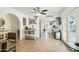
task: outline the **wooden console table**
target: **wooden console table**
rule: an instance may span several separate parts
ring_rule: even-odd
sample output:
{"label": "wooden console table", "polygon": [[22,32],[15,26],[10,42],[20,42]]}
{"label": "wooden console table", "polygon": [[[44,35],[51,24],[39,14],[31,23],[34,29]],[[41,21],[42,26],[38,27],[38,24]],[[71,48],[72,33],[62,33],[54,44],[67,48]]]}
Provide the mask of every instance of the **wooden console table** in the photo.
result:
{"label": "wooden console table", "polygon": [[25,39],[28,38],[34,39],[33,38],[36,40],[36,37],[35,30],[26,30],[24,31],[25,37]]}

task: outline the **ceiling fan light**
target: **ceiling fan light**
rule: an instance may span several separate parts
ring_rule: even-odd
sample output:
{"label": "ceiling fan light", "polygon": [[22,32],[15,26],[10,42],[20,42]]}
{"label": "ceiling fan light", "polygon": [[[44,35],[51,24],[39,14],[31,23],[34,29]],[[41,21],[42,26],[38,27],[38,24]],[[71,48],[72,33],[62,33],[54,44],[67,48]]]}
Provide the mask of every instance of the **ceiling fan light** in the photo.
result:
{"label": "ceiling fan light", "polygon": [[36,16],[40,16],[42,14],[38,13],[37,12]]}

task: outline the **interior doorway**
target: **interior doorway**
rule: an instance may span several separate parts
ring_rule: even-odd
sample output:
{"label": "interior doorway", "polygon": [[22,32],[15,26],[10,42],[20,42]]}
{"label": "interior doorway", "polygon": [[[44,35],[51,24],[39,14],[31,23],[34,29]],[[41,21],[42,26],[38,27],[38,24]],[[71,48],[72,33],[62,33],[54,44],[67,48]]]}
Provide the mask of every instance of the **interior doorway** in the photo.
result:
{"label": "interior doorway", "polygon": [[43,38],[47,38],[48,36],[48,22],[46,21],[40,21],[40,37]]}
{"label": "interior doorway", "polygon": [[7,13],[3,15],[4,20],[5,18],[5,23],[6,23],[4,27],[8,30],[9,30],[16,33],[17,37],[18,40],[20,37],[20,23],[19,19],[16,15],[9,13]]}

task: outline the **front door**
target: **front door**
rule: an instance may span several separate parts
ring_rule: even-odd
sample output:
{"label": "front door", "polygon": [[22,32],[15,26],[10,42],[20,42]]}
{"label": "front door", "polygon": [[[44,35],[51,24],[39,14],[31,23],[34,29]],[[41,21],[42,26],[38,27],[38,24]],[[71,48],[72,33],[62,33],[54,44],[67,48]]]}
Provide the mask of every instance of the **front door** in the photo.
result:
{"label": "front door", "polygon": [[73,16],[68,16],[67,23],[67,41],[70,42],[76,42],[76,18]]}

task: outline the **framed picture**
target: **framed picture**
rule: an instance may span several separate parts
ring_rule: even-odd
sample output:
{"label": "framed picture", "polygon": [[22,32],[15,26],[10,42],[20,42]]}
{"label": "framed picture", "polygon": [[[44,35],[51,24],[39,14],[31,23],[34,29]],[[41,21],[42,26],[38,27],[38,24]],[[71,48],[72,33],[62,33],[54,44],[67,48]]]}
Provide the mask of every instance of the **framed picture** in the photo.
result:
{"label": "framed picture", "polygon": [[36,23],[34,19],[30,19],[29,17],[29,24],[36,24]]}
{"label": "framed picture", "polygon": [[50,25],[52,25],[53,21],[50,21]]}
{"label": "framed picture", "polygon": [[23,17],[23,25],[26,25],[26,19],[27,18]]}
{"label": "framed picture", "polygon": [[56,17],[57,21],[60,26],[61,23],[61,17]]}
{"label": "framed picture", "polygon": [[5,26],[5,22],[3,18],[1,18],[0,21],[0,26],[1,28],[4,24]]}

